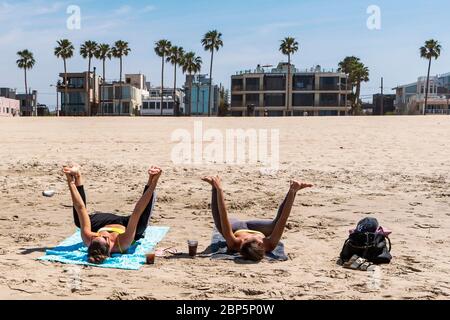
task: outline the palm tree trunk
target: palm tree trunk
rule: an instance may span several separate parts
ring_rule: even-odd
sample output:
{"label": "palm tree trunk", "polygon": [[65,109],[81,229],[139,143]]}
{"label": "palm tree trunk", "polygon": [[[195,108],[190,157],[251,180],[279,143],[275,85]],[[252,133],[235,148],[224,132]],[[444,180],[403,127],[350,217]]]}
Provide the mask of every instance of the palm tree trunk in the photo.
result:
{"label": "palm tree trunk", "polygon": [[429,86],[429,82],[431,66],[431,59],[430,57],[429,61],[427,77],[426,87],[425,98],[425,103],[423,113],[424,116],[426,114],[426,110],[428,105],[428,98]]}
{"label": "palm tree trunk", "polygon": [[120,74],[119,87],[120,91],[119,98],[119,104],[118,109],[119,107],[118,113],[120,116],[122,105],[121,107],[122,101],[122,74],[123,70],[122,57],[120,57]]}
{"label": "palm tree trunk", "polygon": [[105,60],[107,59],[103,59],[103,79],[102,84],[100,90],[100,105],[102,110],[101,111],[102,116],[104,116],[104,106],[102,102],[103,96],[104,87],[105,79],[105,64],[106,66]]}
{"label": "palm tree trunk", "polygon": [[179,112],[178,111],[178,105],[176,99],[176,92],[177,74],[177,63],[175,63],[174,66],[174,88],[173,92],[174,106],[175,116],[178,116]]}
{"label": "palm tree trunk", "polygon": [[211,108],[212,90],[212,82],[213,64],[214,52],[214,48],[211,52],[211,56],[210,73],[210,80],[208,105],[208,117],[212,116],[211,115]]}
{"label": "palm tree trunk", "polygon": [[64,113],[67,113],[67,101],[68,91],[67,74],[67,66],[66,59],[62,59],[64,60],[64,76],[65,88],[64,105],[65,109]]}
{"label": "palm tree trunk", "polygon": [[287,114],[289,116],[291,116],[290,103],[290,86],[291,68],[291,57],[289,53],[288,56],[288,75],[286,92],[287,92],[286,96]]}
{"label": "palm tree trunk", "polygon": [[[199,99],[200,93],[200,85],[198,81],[197,82],[197,95],[196,110],[197,115],[199,115],[199,105],[200,97]],[[203,114],[203,109],[202,112]]]}
{"label": "palm tree trunk", "polygon": [[192,74],[190,71],[189,76],[189,80],[190,78],[189,83],[189,108],[188,115],[191,116],[192,106]]}
{"label": "palm tree trunk", "polygon": [[354,106],[352,110],[352,115],[355,115],[355,109],[356,111],[359,104],[359,100],[361,88],[361,83],[362,82],[358,81],[356,87],[355,95],[355,99]]}
{"label": "palm tree trunk", "polygon": [[[91,58],[89,58],[88,61],[88,79],[87,84],[88,100],[88,116],[90,116],[92,112],[91,109],[90,96],[91,98],[90,91],[90,78],[91,62]],[[95,98],[94,96],[94,100],[95,102]]]}
{"label": "palm tree trunk", "polygon": [[[26,103],[27,105],[28,103],[28,92],[27,77],[27,72],[26,70],[28,69],[24,68],[24,75],[25,87]],[[27,106],[28,108],[28,105]]]}
{"label": "palm tree trunk", "polygon": [[162,66],[161,71],[162,69],[161,78],[161,106],[160,104],[161,110],[161,116],[163,116],[163,107],[164,99],[163,95],[164,89],[164,61],[165,56],[163,54],[162,59]]}

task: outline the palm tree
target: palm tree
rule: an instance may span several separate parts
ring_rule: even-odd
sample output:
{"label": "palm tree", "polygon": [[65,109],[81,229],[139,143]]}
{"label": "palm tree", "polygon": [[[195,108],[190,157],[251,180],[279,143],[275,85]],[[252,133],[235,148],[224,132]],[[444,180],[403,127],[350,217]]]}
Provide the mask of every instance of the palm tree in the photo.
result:
{"label": "palm tree", "polygon": [[106,81],[106,59],[111,59],[112,57],[112,53],[110,45],[106,44],[99,44],[95,52],[95,57],[98,59],[102,61],[103,69],[103,80],[100,92],[100,103],[102,111],[102,115],[104,114],[103,105],[102,106],[103,90],[103,85]]}
{"label": "palm tree", "polygon": [[214,51],[219,51],[220,48],[223,47],[222,34],[216,30],[213,30],[206,33],[201,41],[205,51],[210,51],[211,53],[210,72],[210,82],[209,95],[208,112],[208,116],[212,115],[211,114],[211,108],[212,90],[213,68]]}
{"label": "palm tree", "polygon": [[193,75],[201,71],[202,61],[201,57],[195,56],[197,55],[193,52],[189,52],[185,54],[183,61],[183,65],[182,67],[183,73],[188,73],[189,75],[189,107],[188,112],[186,112],[187,116],[191,114],[192,106],[192,81]]}
{"label": "palm tree", "polygon": [[87,41],[81,45],[80,50],[80,54],[84,59],[88,59],[88,72],[90,75],[91,67],[91,62],[93,57],[94,59],[97,48],[97,43],[94,41]]}
{"label": "palm tree", "polygon": [[[129,47],[129,43],[121,40],[119,40],[115,42],[115,46],[111,49],[112,55],[114,57],[119,59],[120,61],[120,77],[119,81],[120,87],[119,104],[119,108],[121,108],[122,98],[122,83],[123,63],[123,57],[128,55],[129,54],[131,50]],[[120,109],[119,112],[120,114]]]}
{"label": "palm tree", "polygon": [[286,108],[288,112],[288,115],[293,115],[292,112],[290,105],[290,94],[291,70],[291,56],[299,50],[299,45],[295,38],[291,37],[287,37],[281,41],[281,44],[279,49],[282,53],[283,55],[287,55],[288,57],[288,75],[286,91]]}
{"label": "palm tree", "polygon": [[352,92],[354,92],[352,95],[352,114],[359,110],[360,105],[359,100],[361,89],[361,83],[369,81],[369,70],[360,60],[360,59],[354,56],[349,56],[339,63],[338,71],[342,72],[348,75],[347,82],[350,82],[352,87]]}
{"label": "palm tree", "polygon": [[423,45],[420,49],[420,57],[429,60],[427,78],[426,86],[425,99],[424,111],[423,112],[424,116],[428,105],[429,83],[430,74],[431,66],[431,62],[433,58],[436,60],[438,59],[441,53],[442,48],[438,41],[434,40],[435,39],[431,39],[427,41],[426,41],[424,47]]}
{"label": "palm tree", "polygon": [[163,95],[164,85],[164,66],[166,57],[170,55],[170,53],[172,45],[170,41],[168,40],[163,39],[158,41],[155,44],[154,50],[157,55],[162,58],[161,77],[161,117],[163,114],[163,107],[164,99]]}
{"label": "palm tree", "polygon": [[54,53],[56,57],[61,58],[63,59],[64,65],[64,86],[65,90],[64,99],[64,106],[66,106],[67,102],[68,93],[67,92],[68,88],[67,77],[67,60],[73,57],[74,51],[74,47],[72,43],[67,39],[63,39],[58,41],[57,42],[58,46],[54,49]]}
{"label": "palm tree", "polygon": [[32,52],[26,49],[25,50],[17,52],[17,54],[19,58],[16,62],[16,63],[19,68],[24,70],[25,91],[25,93],[27,97],[26,101],[28,102],[28,89],[27,74],[27,70],[31,69],[33,68],[35,64],[35,60]]}
{"label": "palm tree", "polygon": [[177,75],[177,66],[182,66],[185,52],[183,48],[177,46],[173,46],[170,51],[170,53],[168,57],[167,58],[167,62],[170,62],[173,66],[174,64],[174,84],[173,95],[175,106],[175,116],[179,116],[179,104],[176,100]]}

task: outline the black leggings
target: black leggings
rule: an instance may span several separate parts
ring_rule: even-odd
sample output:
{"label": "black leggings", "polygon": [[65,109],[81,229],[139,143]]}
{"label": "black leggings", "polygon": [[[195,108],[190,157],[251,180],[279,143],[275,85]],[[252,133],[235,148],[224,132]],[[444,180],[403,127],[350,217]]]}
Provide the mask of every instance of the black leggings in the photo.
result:
{"label": "black leggings", "polygon": [[[100,213],[95,213],[89,216],[91,223],[91,231],[96,232],[100,229],[108,225],[121,225],[127,227],[130,217],[131,216],[120,216],[115,214],[109,213],[102,213],[98,212]],[[151,199],[149,203],[142,214],[138,223],[136,232],[135,237],[135,241],[136,241],[142,238],[148,225],[152,213],[156,198],[154,192]],[[76,187],[82,198],[86,207],[86,197],[83,185]],[[75,224],[80,229],[80,223],[78,215],[74,206],[73,208],[73,216]],[[145,186],[144,193],[145,193],[149,186]]]}
{"label": "black leggings", "polygon": [[[242,221],[235,219],[230,219],[230,222],[233,232],[244,229],[252,230],[262,232],[267,238],[271,235],[276,224],[281,216],[283,210],[288,196],[287,194],[285,198],[279,208],[277,215],[274,220],[260,220]],[[217,198],[217,191],[213,186],[212,193],[212,198],[211,205],[212,213],[215,225],[218,231],[222,234],[222,230]]]}

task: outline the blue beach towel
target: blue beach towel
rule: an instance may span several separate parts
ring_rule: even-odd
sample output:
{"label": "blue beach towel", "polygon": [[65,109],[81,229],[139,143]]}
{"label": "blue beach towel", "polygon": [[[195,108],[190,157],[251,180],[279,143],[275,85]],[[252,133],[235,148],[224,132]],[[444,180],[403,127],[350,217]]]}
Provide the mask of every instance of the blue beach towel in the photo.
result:
{"label": "blue beach towel", "polygon": [[84,246],[79,230],[70,237],[65,240],[56,247],[46,251],[46,255],[37,260],[58,262],[68,264],[85,265],[104,268],[122,269],[129,270],[139,270],[142,265],[146,263],[146,259],[145,254],[155,248],[158,243],[162,240],[169,230],[169,227],[158,227],[152,226],[146,228],[145,236],[130,247],[126,254],[113,254],[110,258],[106,259],[104,263],[99,265],[87,263],[87,247]]}
{"label": "blue beach towel", "polygon": [[[216,228],[214,228],[212,236],[211,244],[204,252],[199,255],[202,257],[210,257],[211,259],[226,260],[233,260],[238,263],[243,261],[243,260],[239,253],[229,252],[227,246],[226,241]],[[269,253],[266,253],[266,260],[271,262],[282,261],[287,261],[288,259],[285,253],[284,248],[284,244],[280,241],[275,249],[275,250]]]}

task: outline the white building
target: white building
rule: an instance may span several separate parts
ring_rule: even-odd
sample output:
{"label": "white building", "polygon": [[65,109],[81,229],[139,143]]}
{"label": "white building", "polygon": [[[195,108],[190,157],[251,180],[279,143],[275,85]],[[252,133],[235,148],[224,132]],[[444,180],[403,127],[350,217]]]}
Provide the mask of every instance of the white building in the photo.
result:
{"label": "white building", "polygon": [[417,82],[399,86],[395,88],[396,94],[395,106],[398,114],[450,114],[450,74],[445,74],[440,76],[430,76],[429,84],[427,108],[424,113],[425,104],[426,82],[427,77],[419,77]]}
{"label": "white building", "polygon": [[124,83],[117,82],[109,83],[105,83],[100,86],[101,98],[101,106],[99,111],[99,115],[108,116],[131,116],[140,114],[142,107],[142,98],[148,94],[145,76],[141,74],[126,74]]}
{"label": "white building", "polygon": [[0,117],[9,117],[20,116],[20,101],[15,99],[11,99],[4,97],[0,97]]}
{"label": "white building", "polygon": [[[184,92],[180,89],[176,89],[176,93],[174,98],[174,93],[173,88],[165,88],[163,94],[163,116],[174,116],[178,105],[179,105],[179,115],[183,115],[185,110],[184,99]],[[161,116],[161,88],[150,88],[147,94],[144,94],[142,98],[142,108],[140,114],[142,116]]]}

